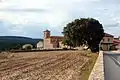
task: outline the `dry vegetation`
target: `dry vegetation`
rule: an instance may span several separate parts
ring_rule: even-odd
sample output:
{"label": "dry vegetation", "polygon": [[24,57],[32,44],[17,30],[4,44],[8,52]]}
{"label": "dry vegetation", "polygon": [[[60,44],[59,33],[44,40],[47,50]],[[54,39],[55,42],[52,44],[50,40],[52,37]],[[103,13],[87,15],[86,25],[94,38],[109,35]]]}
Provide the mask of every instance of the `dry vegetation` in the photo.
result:
{"label": "dry vegetation", "polygon": [[8,53],[0,54],[0,80],[35,80],[87,80],[89,74],[92,68],[97,57],[97,54],[89,54],[89,52],[88,51],[86,55],[86,52],[82,51],[51,51],[47,52],[32,52],[18,53],[14,53],[6,54]]}

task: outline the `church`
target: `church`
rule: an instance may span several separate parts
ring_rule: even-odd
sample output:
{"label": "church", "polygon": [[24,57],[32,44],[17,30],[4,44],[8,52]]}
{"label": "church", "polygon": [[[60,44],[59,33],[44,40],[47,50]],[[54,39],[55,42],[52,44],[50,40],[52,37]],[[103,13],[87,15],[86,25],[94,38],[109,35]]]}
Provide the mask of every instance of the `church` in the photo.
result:
{"label": "church", "polygon": [[44,49],[49,49],[62,48],[62,45],[63,47],[62,40],[65,38],[62,36],[51,36],[51,34],[49,30],[45,30],[44,33]]}

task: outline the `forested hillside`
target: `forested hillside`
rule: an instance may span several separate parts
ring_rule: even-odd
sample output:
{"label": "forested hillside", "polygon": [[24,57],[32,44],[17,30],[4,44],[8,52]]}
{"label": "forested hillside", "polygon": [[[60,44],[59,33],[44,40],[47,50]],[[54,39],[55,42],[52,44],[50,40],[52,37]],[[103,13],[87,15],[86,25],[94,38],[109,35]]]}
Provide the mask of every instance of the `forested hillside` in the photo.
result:
{"label": "forested hillside", "polygon": [[37,42],[41,40],[42,41],[44,40],[42,39],[34,39],[26,37],[12,36],[0,36],[0,50],[4,50],[15,49],[19,49],[23,46],[21,45],[28,44],[32,44],[35,48],[35,46],[37,43]]}

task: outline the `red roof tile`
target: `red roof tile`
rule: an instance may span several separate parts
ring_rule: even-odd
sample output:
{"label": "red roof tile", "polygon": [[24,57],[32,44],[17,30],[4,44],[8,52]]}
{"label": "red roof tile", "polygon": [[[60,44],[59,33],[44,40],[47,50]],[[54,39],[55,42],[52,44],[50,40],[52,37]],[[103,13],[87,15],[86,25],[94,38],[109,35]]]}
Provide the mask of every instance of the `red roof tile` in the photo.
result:
{"label": "red roof tile", "polygon": [[50,36],[50,38],[64,38],[64,36]]}
{"label": "red roof tile", "polygon": [[120,44],[120,40],[113,40],[113,44]]}

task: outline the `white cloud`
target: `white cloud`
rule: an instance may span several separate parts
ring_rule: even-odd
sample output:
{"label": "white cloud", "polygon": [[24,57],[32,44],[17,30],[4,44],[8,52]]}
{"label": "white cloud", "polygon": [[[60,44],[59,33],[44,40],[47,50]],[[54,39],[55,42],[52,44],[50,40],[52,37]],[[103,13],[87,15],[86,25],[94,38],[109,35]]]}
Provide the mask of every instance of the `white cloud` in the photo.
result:
{"label": "white cloud", "polygon": [[[60,29],[56,32],[58,32],[62,31],[62,27],[64,27],[66,23],[67,23],[77,18],[84,17],[92,17],[98,19],[104,26],[109,25],[114,27],[115,26],[119,27],[118,24],[116,25],[112,25],[117,23],[119,23],[120,25],[120,9],[116,7],[120,7],[120,1],[118,0],[68,0],[70,1],[66,0],[5,0],[0,3],[0,20],[4,20],[9,22],[12,24],[16,25],[17,26],[13,26],[13,33],[11,34],[22,34],[23,31],[24,33],[23,35],[30,33],[31,30],[32,32],[32,28],[38,28],[33,30],[39,32],[37,29],[40,28],[41,29],[49,28],[54,31],[53,29]],[[43,24],[47,25],[47,27],[43,26],[39,27],[34,27],[35,25],[39,26],[35,23]],[[32,24],[32,26],[26,26],[24,25],[29,25]],[[18,27],[18,24],[22,24],[20,25]],[[108,32],[112,32],[112,29],[111,31]],[[24,30],[27,29],[29,30]],[[22,25],[22,29],[21,27]],[[106,27],[105,29],[107,29]],[[118,34],[120,34],[119,32]],[[33,25],[34,23],[34,26]]]}
{"label": "white cloud", "polygon": [[[14,24],[25,24],[29,22],[47,22],[47,23],[52,25],[52,24],[57,26],[56,24],[60,23],[68,18],[68,13],[66,8],[65,10],[59,7],[62,7],[66,4],[60,5],[63,4],[59,1],[58,3],[56,0],[47,1],[49,0],[40,1],[42,0],[8,0],[8,3],[7,1],[2,4],[7,4],[7,7],[2,8],[4,7],[2,7],[0,11],[0,19],[4,19],[13,23]],[[44,12],[44,10],[49,10],[46,12]],[[37,11],[40,10],[42,11]]]}

